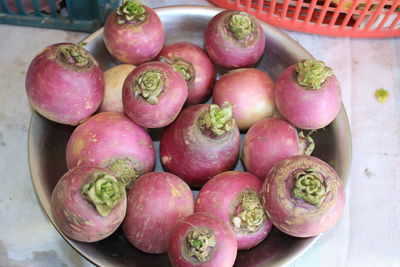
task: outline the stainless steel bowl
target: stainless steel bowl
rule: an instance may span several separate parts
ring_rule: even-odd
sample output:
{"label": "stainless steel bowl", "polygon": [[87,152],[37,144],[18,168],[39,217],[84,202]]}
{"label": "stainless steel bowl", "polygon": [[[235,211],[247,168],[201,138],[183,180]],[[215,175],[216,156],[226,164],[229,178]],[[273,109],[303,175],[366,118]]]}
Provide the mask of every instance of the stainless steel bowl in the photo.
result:
{"label": "stainless steel bowl", "polygon": [[[58,180],[67,170],[65,160],[65,150],[68,139],[74,128],[49,121],[34,112],[32,116],[29,132],[29,161],[32,180],[39,199],[44,210],[55,227],[50,206],[51,193]],[[94,243],[82,243],[71,240],[60,233],[67,242],[84,257],[96,265],[105,266],[170,266],[167,254],[153,255],[144,253],[134,248],[124,237],[120,229],[112,236],[102,241]],[[318,237],[308,238],[297,238],[286,235],[274,229],[262,243],[256,247],[247,251],[239,251],[235,266],[279,266],[290,262],[300,255],[315,242]],[[189,41],[201,46],[203,45],[203,32],[209,20],[223,9],[210,7],[188,6],[176,6],[155,9],[163,22],[167,33],[167,44],[179,41]],[[316,149],[314,155],[328,162],[339,174],[345,182],[348,176],[351,158],[351,141],[349,124],[343,106],[338,116],[329,126],[313,135],[316,142]],[[274,79],[286,67],[302,59],[313,57],[296,42],[285,34],[269,25],[261,23],[266,33],[266,43],[265,54],[257,67],[265,71]],[[102,30],[100,29],[83,40],[88,42],[87,48],[97,59],[104,70],[116,64],[107,52],[102,39]],[[158,149],[159,131],[152,133],[156,147]],[[159,160],[156,165],[156,170],[162,170]],[[242,166],[239,161],[235,169],[242,170]],[[219,74],[224,73],[221,69]]]}

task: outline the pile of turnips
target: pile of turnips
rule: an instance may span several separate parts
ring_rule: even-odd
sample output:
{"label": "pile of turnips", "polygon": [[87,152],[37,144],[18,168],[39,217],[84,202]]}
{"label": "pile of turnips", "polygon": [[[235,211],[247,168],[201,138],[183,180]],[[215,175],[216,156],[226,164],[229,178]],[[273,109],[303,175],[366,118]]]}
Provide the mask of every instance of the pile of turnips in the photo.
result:
{"label": "pile of turnips", "polygon": [[[95,242],[106,238],[121,226],[126,239],[139,250],[149,253],[167,253],[173,266],[233,266],[238,250],[251,249],[264,240],[273,226],[286,234],[298,237],[315,236],[331,228],[340,218],[344,205],[344,190],[342,181],[334,169],[320,159],[311,156],[315,145],[309,133],[329,125],[338,114],[341,103],[341,90],[333,71],[322,62],[309,59],[300,61],[284,70],[275,82],[264,72],[254,67],[264,53],[265,34],[259,22],[252,16],[244,12],[229,10],[223,11],[210,20],[204,32],[204,50],[191,42],[181,42],[164,46],[165,34],[162,21],[152,9],[137,2],[124,0],[119,8],[110,14],[105,25],[103,34],[105,46],[110,54],[121,63],[103,72],[96,60],[81,44],[61,43],[52,45],[42,50],[33,60],[26,75],[26,89],[32,108],[48,119],[62,124],[77,125],[66,146],[66,163],[69,170],[59,181],[54,189],[51,202],[54,220],[60,230],[69,238],[83,242]],[[160,144],[160,159],[165,172],[153,172],[156,159],[153,141],[148,131],[152,128],[159,128],[162,133]],[[216,81],[216,64],[230,70]],[[232,171],[240,155],[246,171]],[[240,130],[245,137],[240,152]],[[200,190],[195,199],[192,190]],[[212,103],[206,102],[212,95]]]}

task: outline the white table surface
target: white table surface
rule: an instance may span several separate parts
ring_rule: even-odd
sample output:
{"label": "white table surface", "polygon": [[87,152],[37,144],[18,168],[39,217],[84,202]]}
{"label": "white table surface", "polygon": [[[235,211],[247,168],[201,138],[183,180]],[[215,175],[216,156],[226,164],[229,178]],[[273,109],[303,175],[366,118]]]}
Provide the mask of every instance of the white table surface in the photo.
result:
{"label": "white table surface", "polygon": [[[342,85],[343,101],[350,121],[353,141],[353,155],[350,179],[346,189],[347,197],[346,207],[343,217],[337,226],[324,234],[308,251],[293,262],[292,266],[400,266],[400,101],[400,38],[372,39],[356,39],[321,36],[285,31],[296,40],[317,58],[324,61],[333,68]],[[25,92],[24,82],[27,68],[31,60],[40,49],[50,44],[60,42],[77,42],[88,34],[67,31],[0,25],[0,171],[1,175],[0,198],[0,266],[92,266],[62,240],[41,209],[33,188],[28,167],[27,142],[28,129],[31,112]],[[189,4],[212,5],[203,0],[191,1],[177,1],[146,1],[147,5],[153,7],[178,4]],[[381,104],[374,97],[374,90],[383,88],[389,91],[390,97],[386,103]]]}

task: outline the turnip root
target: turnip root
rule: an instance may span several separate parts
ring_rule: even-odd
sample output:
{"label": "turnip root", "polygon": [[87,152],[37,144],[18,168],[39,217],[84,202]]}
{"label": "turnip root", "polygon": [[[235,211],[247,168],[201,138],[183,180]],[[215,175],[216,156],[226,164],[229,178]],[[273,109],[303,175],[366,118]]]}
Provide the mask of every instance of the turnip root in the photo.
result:
{"label": "turnip root", "polygon": [[168,253],[170,261],[173,266],[187,267],[194,266],[204,267],[208,266],[229,267],[233,266],[237,253],[237,244],[235,235],[231,228],[222,220],[206,213],[196,213],[177,223],[173,229],[170,236],[169,241]]}
{"label": "turnip root", "polygon": [[150,135],[141,127],[137,125],[122,114],[117,112],[103,112],[93,116],[76,128],[73,132],[68,142],[66,150],[66,157],[67,165],[69,169],[84,165],[96,165],[108,169],[117,175],[125,184],[127,188],[142,174],[149,172],[153,169],[155,162],[155,153],[153,144]]}
{"label": "turnip root", "polygon": [[208,24],[205,31],[204,38],[204,47],[212,61],[228,69],[242,67],[248,67],[253,65],[262,57],[265,47],[265,34],[259,22],[251,15],[245,12],[234,10],[225,10],[214,16]]}
{"label": "turnip root", "polygon": [[286,234],[298,237],[306,237],[315,236],[326,231],[335,225],[340,218],[343,211],[345,200],[344,187],[340,178],[333,168],[323,161],[315,157],[301,155],[284,159],[275,165],[269,174],[263,185],[262,196],[267,215],[275,226],[280,230]]}
{"label": "turnip root", "polygon": [[148,62],[137,67],[129,74],[124,83],[123,90],[123,99],[124,111],[131,120],[140,125],[146,128],[161,128],[171,123],[177,117],[183,106],[187,98],[188,92],[187,85],[183,77],[176,69],[166,63],[158,62]]}
{"label": "turnip root", "polygon": [[99,108],[100,113],[101,112],[114,111],[122,113],[124,112],[123,104],[122,99],[122,90],[124,82],[126,78],[129,74],[135,67],[134,65],[126,64],[121,64],[113,67],[104,72],[105,91],[104,98]]}
{"label": "turnip root", "polygon": [[175,121],[164,130],[160,143],[160,154],[162,163],[167,170],[177,175],[187,182],[192,187],[202,186],[205,182],[218,173],[228,170],[233,167],[237,160],[240,148],[239,131],[232,116],[232,105],[225,103],[222,107],[212,104],[200,104],[189,107],[183,110]]}
{"label": "turnip root", "polygon": [[33,109],[48,119],[62,124],[77,125],[86,119],[96,111],[102,101],[104,94],[104,84],[103,73],[95,59],[82,46],[69,43],[57,43],[49,46],[37,54],[31,63],[27,72],[25,84],[28,98]]}
{"label": "turnip root", "polygon": [[198,46],[188,42],[179,42],[164,47],[159,55],[159,59],[164,62],[170,64],[181,73],[188,85],[188,97],[186,101],[187,106],[200,103],[206,100],[206,98],[210,95],[216,74],[214,65],[205,52]]}
{"label": "turnip root", "polygon": [[262,188],[262,181],[256,176],[246,172],[236,171],[226,171],[215,176],[202,187],[198,195],[195,205],[195,212],[204,212],[215,216],[222,219],[230,226],[235,233],[238,245],[238,250],[249,249],[257,245],[266,238],[271,229],[272,223],[267,219],[263,204],[261,202],[260,192]]}
{"label": "turnip root", "polygon": [[248,131],[245,136],[242,154],[242,159],[246,170],[256,175],[261,179],[264,180],[272,167],[281,160],[288,157],[296,155],[311,155],[315,145],[312,138],[309,136],[305,136],[303,132],[298,133],[295,127],[283,120],[275,118],[266,118],[255,123]]}
{"label": "turnip root", "polygon": [[264,118],[271,117],[275,109],[275,105],[274,84],[272,80],[266,73],[254,68],[243,68],[239,69],[233,70],[222,76],[216,83],[213,92],[213,103],[220,105],[227,101],[233,104],[233,115],[240,130],[246,130],[257,121]]}
{"label": "turnip root", "polygon": [[124,185],[109,171],[96,166],[82,166],[69,171],[61,177],[53,191],[51,201],[53,218],[58,228],[68,237],[77,241],[86,242],[94,242],[102,240],[112,234],[119,226],[123,220],[126,212],[126,195]]}
{"label": "turnip root", "polygon": [[168,241],[170,233],[175,224],[179,221],[190,215],[194,212],[194,201],[192,192],[187,184],[180,178],[172,174],[164,172],[152,172],[144,175],[139,178],[137,182],[133,185],[128,194],[128,205],[126,217],[122,225],[123,232],[129,242],[142,251],[149,253],[162,253],[167,251]]}
{"label": "turnip root", "polygon": [[341,104],[341,89],[338,81],[331,68],[327,67],[322,61],[310,60],[304,60],[296,64],[289,67],[283,71],[276,81],[276,89],[275,99],[277,108],[282,116],[298,128],[312,130],[322,128],[326,126],[334,120],[340,110]]}
{"label": "turnip root", "polygon": [[138,65],[154,59],[161,50],[165,41],[165,32],[163,24],[157,14],[150,8],[137,1],[127,0],[123,0],[122,5],[108,16],[104,26],[103,35],[104,43],[110,54],[118,60],[123,63]]}

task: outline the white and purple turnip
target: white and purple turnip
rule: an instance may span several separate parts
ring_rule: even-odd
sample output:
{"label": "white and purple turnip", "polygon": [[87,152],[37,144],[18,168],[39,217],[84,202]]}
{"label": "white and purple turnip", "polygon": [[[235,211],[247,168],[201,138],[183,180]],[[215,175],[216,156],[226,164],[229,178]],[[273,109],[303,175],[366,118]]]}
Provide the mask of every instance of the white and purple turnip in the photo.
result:
{"label": "white and purple turnip", "polygon": [[85,50],[82,46],[70,43],[57,43],[47,47],[37,54],[30,64],[26,76],[25,86],[27,95],[32,108],[48,119],[62,124],[77,125],[86,119],[95,112],[103,100],[104,92],[104,82],[103,73],[97,62],[90,53]]}
{"label": "white and purple turnip", "polygon": [[103,35],[104,44],[111,55],[118,60],[123,63],[138,65],[154,59],[161,50],[165,41],[165,32],[163,24],[157,14],[150,8],[135,0],[123,0],[121,6],[118,7],[116,11],[111,12],[106,21],[104,26]]}
{"label": "white and purple turnip", "polygon": [[160,154],[162,163],[167,170],[177,175],[187,182],[192,187],[202,186],[208,180],[218,173],[229,170],[233,167],[237,160],[240,148],[240,140],[239,131],[232,116],[232,105],[226,103],[220,107],[214,104],[200,104],[189,107],[183,110],[175,121],[164,130],[160,143]]}
{"label": "white and purple turnip", "polygon": [[241,67],[249,67],[255,64],[260,59],[264,52],[265,46],[265,33],[257,19],[245,12],[234,10],[226,10],[219,13],[210,20],[205,30],[204,39],[204,45],[205,49],[212,60],[215,63],[229,69]]}
{"label": "white and purple turnip", "polygon": [[189,267],[193,266],[206,267],[216,266],[221,267],[232,267],[235,261],[237,253],[237,244],[235,235],[232,229],[222,220],[216,217],[206,213],[200,212],[187,217],[184,221],[177,222],[172,231],[169,239],[168,254],[172,266],[177,267]]}
{"label": "white and purple turnip", "polygon": [[136,123],[146,128],[161,128],[171,123],[177,117],[183,106],[188,96],[188,90],[186,82],[180,72],[168,64],[161,62],[148,62],[137,67],[129,74],[124,83],[122,92],[124,110],[128,117]]}
{"label": "white and purple turnip", "polygon": [[155,162],[155,152],[152,140],[149,134],[141,127],[130,120],[123,114],[116,112],[102,112],[93,116],[76,128],[73,132],[67,144],[66,153],[66,162],[69,169],[84,165],[96,165],[108,169],[114,173],[125,182],[127,189],[142,174],[149,172],[153,169]]}
{"label": "white and purple turnip", "polygon": [[262,197],[266,212],[273,225],[283,232],[289,235],[299,237],[308,237],[315,236],[330,229],[338,222],[342,214],[345,202],[344,184],[333,168],[323,161],[315,157],[309,156],[301,155],[287,158],[281,161],[274,166],[264,182],[262,192]]}
{"label": "white and purple turnip", "polygon": [[134,65],[126,64],[121,64],[113,67],[104,72],[104,76],[105,88],[104,98],[99,108],[100,113],[101,112],[114,111],[124,113],[123,103],[122,98],[122,91],[124,82],[126,78],[129,74],[135,67]]}
{"label": "white and purple turnip", "polygon": [[53,218],[58,228],[68,237],[77,241],[86,242],[94,242],[102,240],[112,234],[119,226],[122,222],[126,214],[127,200],[124,185],[112,173],[105,169],[95,166],[82,166],[69,171],[63,175],[56,185],[52,193],[51,203]]}
{"label": "white and purple turnip", "polygon": [[123,232],[128,241],[141,251],[154,254],[167,252],[169,236],[176,223],[194,213],[194,201],[192,192],[187,184],[180,178],[172,174],[164,172],[152,172],[141,176],[129,191],[126,217],[122,225]]}
{"label": "white and purple turnip", "polygon": [[272,116],[275,109],[275,95],[274,84],[271,78],[267,74],[260,70],[253,68],[243,68],[239,69],[233,70],[222,76],[215,84],[213,92],[213,103],[220,105],[227,101],[233,104],[233,115],[240,130],[246,130],[258,120]]}
{"label": "white and purple turnip", "polygon": [[212,87],[214,83],[216,74],[214,65],[205,52],[198,46],[188,42],[177,42],[164,47],[158,56],[160,60],[169,64],[170,64],[181,73],[188,85],[188,97],[186,101],[187,105],[197,104],[205,101],[208,96],[210,95]]}
{"label": "white and purple turnip", "polygon": [[204,212],[215,216],[225,221],[232,229],[235,233],[238,245],[238,250],[249,249],[257,245],[264,240],[270,231],[272,226],[271,222],[267,218],[261,199],[260,193],[262,188],[262,180],[250,173],[238,171],[226,171],[215,176],[204,185],[201,189],[196,200],[195,207],[195,212]]}
{"label": "white and purple turnip", "polygon": [[331,68],[327,67],[322,61],[312,60],[304,60],[291,66],[284,70],[277,79],[275,88],[276,92],[275,99],[277,108],[281,115],[295,126],[299,128],[312,130],[322,128],[331,123],[336,117],[340,110],[341,104],[341,89],[338,81]]}
{"label": "white and purple turnip", "polygon": [[244,139],[242,154],[242,160],[246,170],[254,174],[263,180],[265,179],[270,170],[276,163],[285,158],[296,155],[310,155],[313,151],[315,145],[313,139],[309,136],[305,136],[303,132],[298,133],[295,127],[286,121],[275,118],[266,118],[255,123],[247,132]]}

